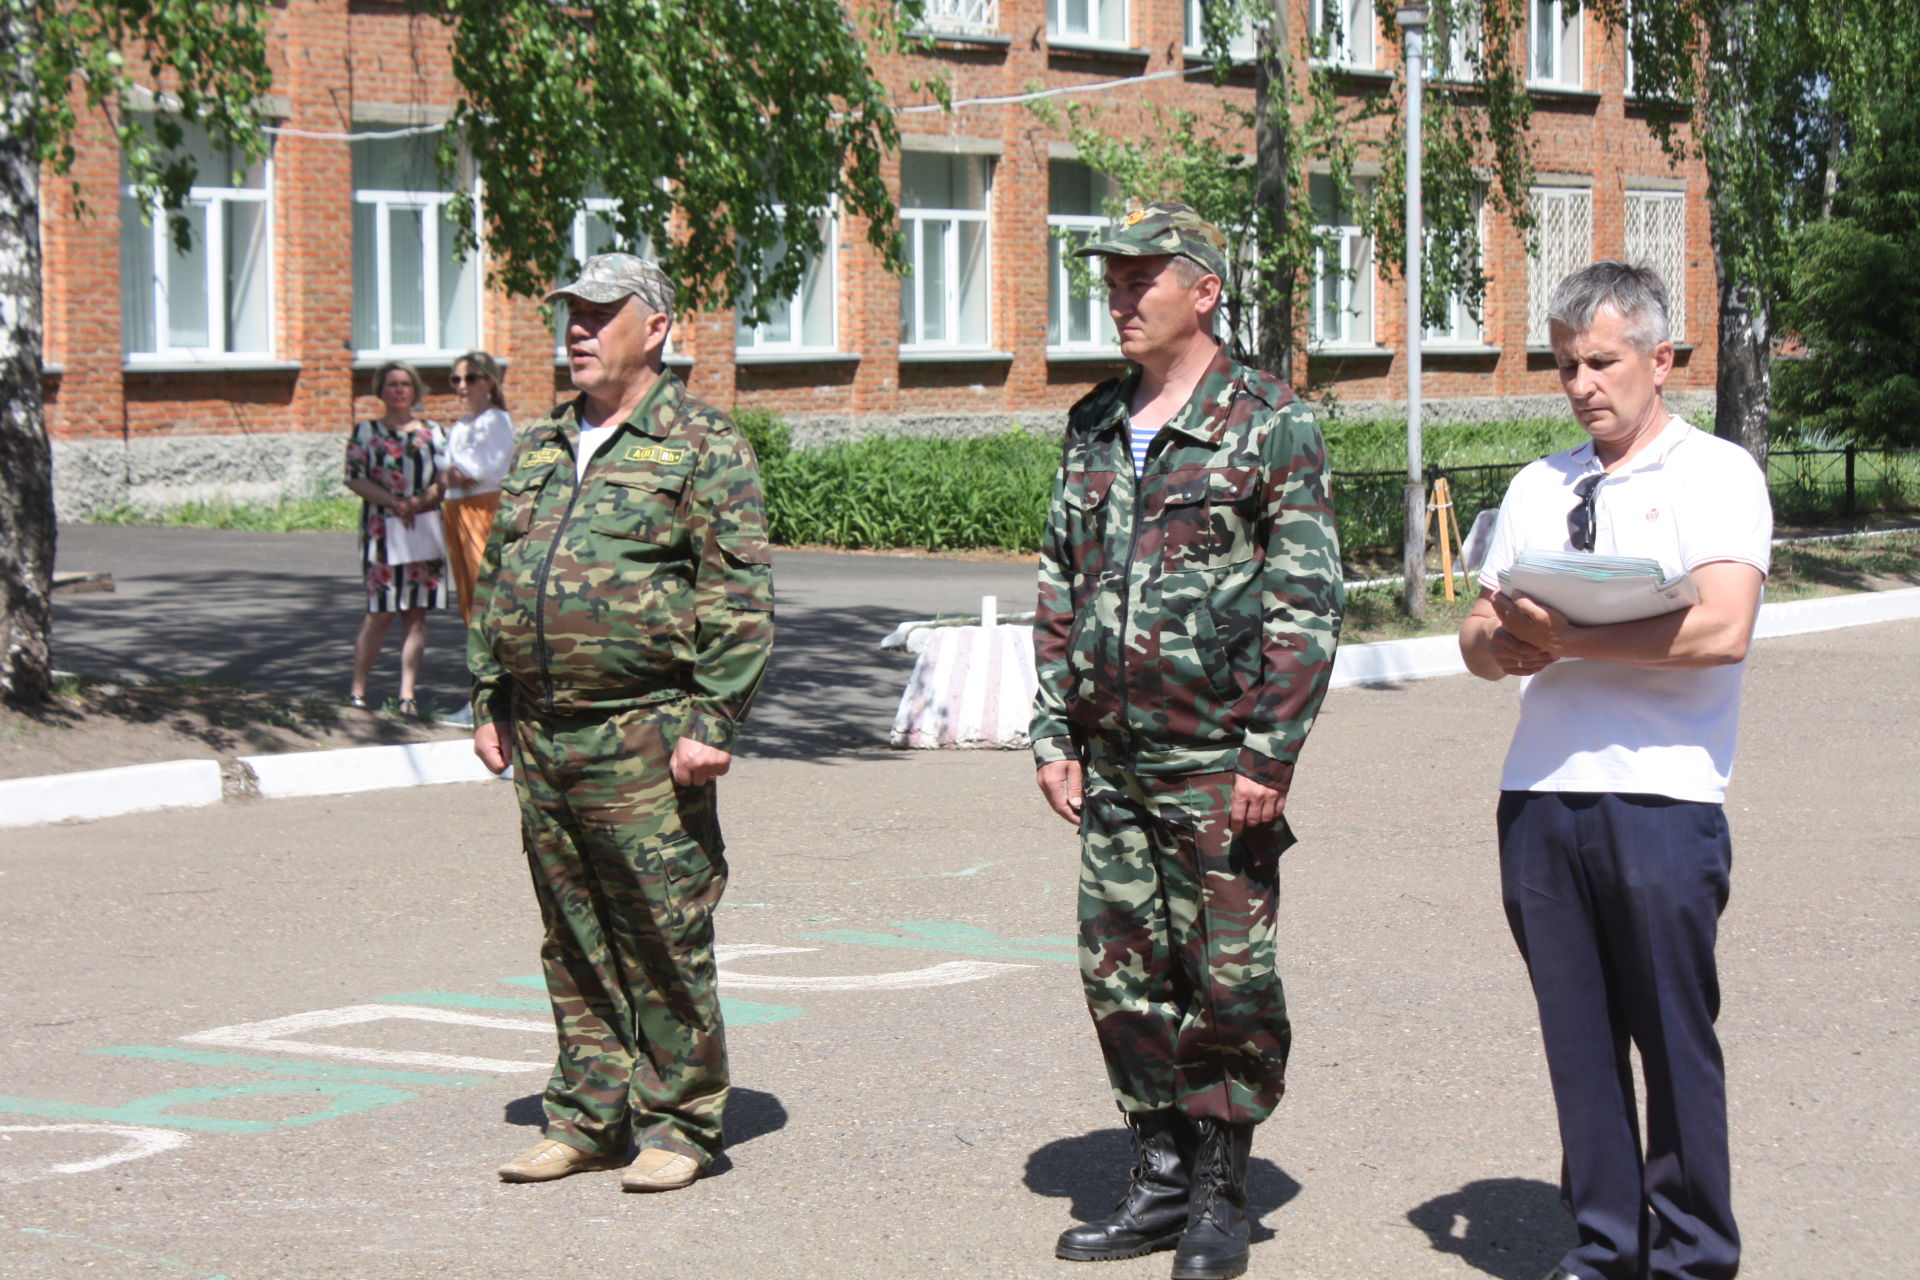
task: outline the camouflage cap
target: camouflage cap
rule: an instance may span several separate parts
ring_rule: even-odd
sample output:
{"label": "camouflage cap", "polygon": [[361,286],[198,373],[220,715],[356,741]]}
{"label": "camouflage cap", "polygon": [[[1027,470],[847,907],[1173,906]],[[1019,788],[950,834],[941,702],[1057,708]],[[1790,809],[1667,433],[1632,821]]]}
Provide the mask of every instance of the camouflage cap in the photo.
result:
{"label": "camouflage cap", "polygon": [[601,304],[619,301],[630,295],[636,295],[654,312],[671,314],[677,288],[656,263],[628,253],[604,253],[588,257],[577,280],[559,286],[545,297],[547,304],[567,297]]}
{"label": "camouflage cap", "polygon": [[1133,210],[1111,227],[1105,238],[1075,250],[1075,256],[1139,256],[1174,255],[1186,257],[1225,282],[1229,279],[1227,242],[1221,232],[1186,204],[1170,201],[1158,201]]}

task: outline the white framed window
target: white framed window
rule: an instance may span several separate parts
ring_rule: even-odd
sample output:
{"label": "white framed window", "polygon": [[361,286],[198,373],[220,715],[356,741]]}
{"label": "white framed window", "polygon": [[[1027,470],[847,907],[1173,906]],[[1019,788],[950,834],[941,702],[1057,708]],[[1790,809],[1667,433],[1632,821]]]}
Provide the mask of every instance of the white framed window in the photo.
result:
{"label": "white framed window", "polygon": [[999,0],[927,0],[922,11],[920,25],[922,29],[937,34],[976,36],[997,34],[999,27]]}
{"label": "white framed window", "polygon": [[1442,15],[1436,9],[1434,20],[1429,30],[1427,76],[1432,79],[1457,83],[1476,83],[1480,77],[1478,69],[1483,60],[1484,30],[1480,7],[1471,0],[1458,0],[1451,15]]}
{"label": "white framed window", "polygon": [[1684,341],[1686,318],[1686,193],[1678,191],[1630,191],[1625,192],[1625,258],[1630,264],[1652,268],[1667,289],[1670,337],[1676,342]]}
{"label": "white framed window", "polygon": [[1107,309],[1104,285],[1099,280],[1097,259],[1094,263],[1094,281],[1086,296],[1076,296],[1073,263],[1087,264],[1070,256],[1075,248],[1096,241],[1109,223],[1103,206],[1113,192],[1110,180],[1078,161],[1054,160],[1049,162],[1049,282],[1048,347],[1051,352],[1102,352],[1117,349],[1117,338]]}
{"label": "white framed window", "polygon": [[[438,143],[433,135],[358,138],[352,142],[353,194],[353,344],[360,354],[455,355],[478,346],[481,271],[477,253],[462,262],[455,253],[455,226],[447,211],[454,194],[442,188],[433,156]],[[356,125],[356,131],[376,132],[379,126]]]}
{"label": "white framed window", "polygon": [[1127,0],[1049,0],[1048,7],[1048,39],[1072,43],[1104,44],[1125,47],[1128,36]]}
{"label": "white framed window", "polygon": [[990,262],[989,205],[994,162],[987,156],[909,152],[902,154],[900,220],[910,272],[901,279],[900,343],[903,349],[984,349],[988,346]]}
{"label": "white framed window", "polygon": [[1529,0],[1529,40],[1528,83],[1536,86],[1578,89],[1583,83],[1582,10],[1567,0]]}
{"label": "white framed window", "polygon": [[[824,252],[806,255],[805,273],[799,289],[788,298],[770,304],[767,320],[755,326],[747,321],[754,297],[751,285],[736,309],[736,347],[739,352],[831,351],[835,349],[835,265],[837,258],[837,238],[835,221],[826,215],[819,219]],[[783,237],[768,257],[775,262],[788,255],[789,249]],[[776,206],[776,216],[784,216],[784,209]]]}
{"label": "white framed window", "polygon": [[[1317,233],[1330,239],[1316,253],[1309,332],[1311,345],[1320,348],[1356,348],[1374,346],[1374,272],[1372,240],[1361,225],[1357,211],[1342,201],[1330,176],[1313,173],[1309,181]],[[1355,198],[1363,202],[1369,197],[1366,185],[1355,181]]]}
{"label": "white framed window", "polygon": [[[1208,5],[1207,0],[1185,0],[1183,51],[1187,56],[1196,57],[1204,55],[1206,42],[1204,20]],[[1249,7],[1243,13],[1241,27],[1229,42],[1227,50],[1229,57],[1236,61],[1253,58],[1256,54],[1255,15],[1253,7]]]}
{"label": "white framed window", "polygon": [[1375,44],[1376,22],[1374,9],[1369,0],[1309,0],[1310,33],[1317,44],[1324,41],[1324,52],[1319,57],[1328,65],[1370,69],[1375,66]]}
{"label": "white framed window", "polygon": [[[589,195],[575,215],[570,232],[569,253],[572,262],[576,267],[592,256],[608,252],[627,252],[644,257],[651,257],[650,241],[644,233],[634,245],[622,240],[613,223],[619,202],[609,197]],[[553,305],[553,326],[556,361],[565,361],[566,301],[562,299]],[[670,355],[674,349],[671,332],[665,352]],[[554,283],[562,283],[571,273],[563,273]]]}
{"label": "white framed window", "polygon": [[1530,204],[1535,223],[1528,261],[1528,309],[1527,346],[1539,348],[1551,344],[1547,316],[1551,295],[1564,278],[1592,263],[1592,193],[1588,187],[1535,187],[1530,194]]}
{"label": "white framed window", "polygon": [[272,159],[249,166],[231,153],[215,150],[205,130],[188,124],[182,146],[196,161],[197,175],[181,213],[191,226],[192,244],[184,253],[175,248],[167,214],[156,207],[144,211],[123,164],[121,186],[121,287],[123,351],[128,357],[204,361],[267,357],[273,352],[272,243]]}
{"label": "white framed window", "polygon": [[[1480,319],[1476,318],[1463,290],[1451,293],[1446,300],[1444,316],[1439,324],[1427,326],[1424,331],[1424,344],[1435,347],[1478,347],[1484,343],[1484,328]],[[1475,192],[1473,197],[1476,240],[1484,256],[1484,192]]]}

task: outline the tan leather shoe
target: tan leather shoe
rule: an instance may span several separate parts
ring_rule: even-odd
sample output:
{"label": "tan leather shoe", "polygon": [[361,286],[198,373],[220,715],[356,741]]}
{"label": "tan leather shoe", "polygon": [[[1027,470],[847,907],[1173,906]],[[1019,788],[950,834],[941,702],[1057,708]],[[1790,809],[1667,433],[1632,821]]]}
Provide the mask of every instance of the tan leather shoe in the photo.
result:
{"label": "tan leather shoe", "polygon": [[535,1182],[556,1179],[584,1171],[613,1169],[621,1164],[621,1157],[616,1155],[595,1155],[554,1139],[543,1139],[533,1147],[515,1159],[499,1167],[498,1176],[503,1181],[511,1183]]}
{"label": "tan leather shoe", "polygon": [[641,1151],[624,1173],[621,1180],[622,1190],[630,1192],[657,1192],[683,1188],[698,1178],[704,1167],[693,1157],[663,1148],[649,1148]]}

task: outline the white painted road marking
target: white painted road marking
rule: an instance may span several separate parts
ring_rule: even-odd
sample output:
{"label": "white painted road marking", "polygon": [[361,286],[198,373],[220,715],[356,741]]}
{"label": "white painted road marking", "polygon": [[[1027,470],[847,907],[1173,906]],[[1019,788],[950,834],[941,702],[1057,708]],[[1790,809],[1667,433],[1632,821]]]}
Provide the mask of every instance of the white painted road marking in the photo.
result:
{"label": "white painted road marking", "polygon": [[459,1055],[326,1044],[292,1039],[297,1035],[335,1027],[381,1021],[405,1020],[530,1032],[551,1037],[554,1027],[550,1020],[537,1021],[413,1005],[372,1004],[341,1007],[222,1027],[178,1037],[184,1042],[274,1052],[403,1065],[458,1072],[479,1071],[506,1073],[552,1071],[551,1062],[491,1059]]}
{"label": "white painted road marking", "polygon": [[[123,1139],[120,1147],[105,1154],[88,1159],[45,1166],[45,1174],[83,1174],[183,1146],[189,1141],[189,1135],[180,1131],[153,1127],[97,1123],[57,1123],[34,1125],[0,1125],[0,1137],[17,1133],[47,1132],[107,1135]],[[0,1168],[0,1183],[19,1183],[31,1181],[44,1174],[24,1173],[16,1170]]]}
{"label": "white painted road marking", "polygon": [[[864,975],[818,976],[743,974],[721,967],[717,968],[722,988],[732,989],[838,991],[900,990],[950,985],[986,979],[1002,972],[1033,967],[1028,965],[980,961],[952,961],[917,969]],[[813,952],[819,948],[750,944],[717,944],[715,948],[717,967],[737,958]]]}

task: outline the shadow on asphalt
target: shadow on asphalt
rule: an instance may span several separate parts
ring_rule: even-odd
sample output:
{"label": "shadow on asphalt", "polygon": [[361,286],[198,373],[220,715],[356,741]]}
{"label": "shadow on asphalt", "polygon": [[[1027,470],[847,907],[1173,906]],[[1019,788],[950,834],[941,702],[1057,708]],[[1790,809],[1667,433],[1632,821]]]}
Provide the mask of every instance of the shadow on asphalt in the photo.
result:
{"label": "shadow on asphalt", "polygon": [[[277,575],[266,599],[257,580],[229,574],[182,572],[148,577],[150,593],[139,599],[106,595],[58,600],[56,607],[56,665],[105,677],[133,674],[165,679],[210,678],[290,699],[313,697],[333,704],[348,688],[352,648],[365,600],[358,579],[345,575]],[[845,752],[884,749],[913,658],[879,649],[878,643],[900,619],[897,606],[876,605],[829,609],[783,608],[777,615],[775,649],[765,684],[741,739],[741,755],[762,758],[822,760]],[[465,704],[468,689],[457,609],[431,612],[419,693],[422,700],[446,712]],[[393,629],[368,687],[376,705],[397,687],[397,635]]]}
{"label": "shadow on asphalt", "polygon": [[1557,1188],[1535,1179],[1504,1178],[1476,1180],[1451,1193],[1430,1200],[1407,1212],[1408,1220],[1428,1236],[1436,1252],[1455,1256],[1497,1280],[1533,1280],[1551,1270],[1576,1240]]}
{"label": "shadow on asphalt", "polygon": [[[219,679],[286,699],[339,700],[346,690],[363,603],[360,582],[347,576],[277,576],[269,600],[255,581],[224,574],[182,572],[148,580],[157,588],[137,601],[108,596],[61,600],[56,606],[56,663],[61,669],[107,676]],[[778,616],[772,663],[741,742],[742,755],[781,760],[821,760],[851,750],[885,748],[913,656],[879,650],[879,640],[899,622],[899,607],[874,604],[849,608],[783,608]],[[457,610],[434,610],[429,617],[419,691],[421,700],[448,711],[467,701],[467,673]],[[376,665],[368,691],[378,701],[400,683],[395,629]]]}
{"label": "shadow on asphalt", "polygon": [[[1133,1155],[1127,1129],[1119,1128],[1089,1132],[1078,1137],[1056,1140],[1029,1154],[1024,1180],[1029,1189],[1043,1196],[1069,1198],[1069,1211],[1076,1221],[1091,1221],[1108,1215],[1124,1196]],[[1250,1239],[1256,1243],[1274,1238],[1275,1232],[1261,1220],[1296,1197],[1302,1186],[1271,1160],[1255,1157],[1248,1164]]]}

